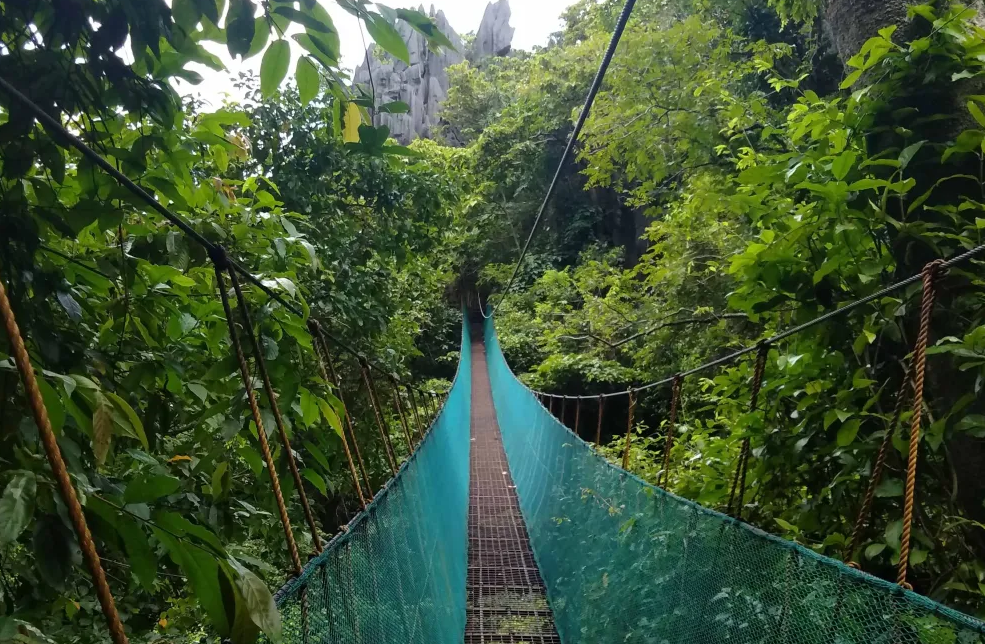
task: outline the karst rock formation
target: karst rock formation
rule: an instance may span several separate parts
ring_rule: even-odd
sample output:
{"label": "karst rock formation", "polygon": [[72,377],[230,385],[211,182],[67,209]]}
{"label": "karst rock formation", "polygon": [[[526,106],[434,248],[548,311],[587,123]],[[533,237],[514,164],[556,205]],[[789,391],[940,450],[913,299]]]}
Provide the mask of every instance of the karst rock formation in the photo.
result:
{"label": "karst rock formation", "polygon": [[406,22],[398,21],[396,27],[408,46],[410,65],[406,64],[375,47],[369,49],[364,60],[355,70],[353,82],[375,95],[375,104],[380,105],[396,101],[404,101],[409,107],[409,112],[396,114],[380,113],[375,114],[375,125],[388,125],[392,137],[405,145],[417,138],[433,138],[440,120],[440,106],[447,96],[449,84],[447,68],[464,60],[477,61],[489,56],[504,56],[510,53],[514,30],[509,24],[511,12],[508,0],[498,0],[488,3],[471,48],[466,50],[461,38],[448,22],[442,11],[435,11],[432,5],[429,13],[438,27],[454,45],[455,50],[443,49],[437,53],[428,49],[426,39],[411,28]]}

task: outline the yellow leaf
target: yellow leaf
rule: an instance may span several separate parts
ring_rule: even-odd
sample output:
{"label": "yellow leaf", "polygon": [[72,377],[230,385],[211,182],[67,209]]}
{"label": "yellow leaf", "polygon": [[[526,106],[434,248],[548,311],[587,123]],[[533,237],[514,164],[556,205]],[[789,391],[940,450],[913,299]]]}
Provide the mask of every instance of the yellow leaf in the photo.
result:
{"label": "yellow leaf", "polygon": [[361,115],[358,104],[352,102],[348,102],[344,118],[343,139],[344,143],[357,143],[359,140],[359,134],[358,129],[361,122]]}
{"label": "yellow leaf", "polygon": [[168,624],[167,618],[163,617],[158,621],[158,625],[163,629],[166,629]]}
{"label": "yellow leaf", "polygon": [[175,463],[183,461],[192,461],[191,457],[186,455],[177,455],[168,460],[169,463]]}

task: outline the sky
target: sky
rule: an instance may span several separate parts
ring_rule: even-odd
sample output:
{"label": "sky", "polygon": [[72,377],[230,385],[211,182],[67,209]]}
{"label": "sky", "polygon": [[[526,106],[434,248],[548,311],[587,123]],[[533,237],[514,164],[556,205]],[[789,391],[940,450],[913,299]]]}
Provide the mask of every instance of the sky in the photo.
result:
{"label": "sky", "polygon": [[[511,0],[511,24],[515,29],[513,48],[529,50],[533,47],[546,45],[549,35],[561,29],[560,14],[574,0]],[[258,74],[262,55],[257,55],[245,61],[231,59],[224,45],[202,43],[205,47],[222,59],[228,71],[219,72],[193,64],[187,67],[201,74],[205,80],[197,86],[179,80],[175,87],[179,93],[200,96],[213,108],[219,108],[226,97],[235,100],[241,97],[230,79],[241,71],[251,70]],[[351,70],[363,59],[364,51],[357,20],[338,6],[333,0],[318,0],[326,7],[340,33],[342,66]],[[460,34],[478,30],[488,0],[436,0],[423,6],[426,13],[430,7],[444,12],[450,25]],[[399,0],[389,0],[388,5],[394,8],[420,8],[422,3]],[[293,58],[289,74],[293,74],[294,65],[300,48],[292,42]]]}

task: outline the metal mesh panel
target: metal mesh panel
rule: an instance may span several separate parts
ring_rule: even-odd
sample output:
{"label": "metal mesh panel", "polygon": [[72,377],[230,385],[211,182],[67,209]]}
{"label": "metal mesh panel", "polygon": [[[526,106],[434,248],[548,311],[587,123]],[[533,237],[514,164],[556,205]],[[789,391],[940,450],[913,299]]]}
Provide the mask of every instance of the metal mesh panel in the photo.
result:
{"label": "metal mesh panel", "polygon": [[533,556],[504,452],[491,397],[482,343],[473,345],[473,362],[472,439],[468,528],[469,543],[467,588],[468,596],[465,644],[515,643],[534,644],[559,644],[542,581]]}
{"label": "metal mesh panel", "polygon": [[672,643],[923,644],[968,644],[985,642],[985,624],[882,580],[651,486],[608,462],[556,420],[512,374],[502,354],[490,319],[485,332],[489,375],[503,441],[533,548],[546,585],[557,629],[566,644],[608,642],[651,644]]}
{"label": "metal mesh panel", "polygon": [[462,642],[465,625],[469,435],[471,380],[470,340],[467,324],[463,325],[462,356],[454,384],[439,415],[421,445],[369,507],[352,522],[348,531],[333,539],[324,552],[308,564],[301,575],[279,591],[276,598],[283,620],[284,640],[287,644],[354,643],[376,644],[389,643],[452,644]]}

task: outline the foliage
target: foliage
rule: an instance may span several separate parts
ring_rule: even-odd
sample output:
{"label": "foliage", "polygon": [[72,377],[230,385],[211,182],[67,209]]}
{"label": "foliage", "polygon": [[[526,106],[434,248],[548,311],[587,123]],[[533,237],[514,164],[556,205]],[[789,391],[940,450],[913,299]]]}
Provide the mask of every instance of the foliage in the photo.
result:
{"label": "foliage", "polygon": [[[6,2],[0,20],[3,77],[211,242],[222,246],[269,287],[308,315],[310,300],[339,327],[330,329],[373,356],[383,345],[382,361],[401,378],[411,377],[410,363],[436,377],[454,368],[436,361],[448,348],[447,329],[454,324],[440,300],[448,266],[430,254],[443,240],[444,200],[453,197],[424,166],[389,153],[385,132],[363,124],[362,98],[350,95],[338,73],[338,33],[318,3],[267,3],[190,1],[172,3]],[[79,153],[10,95],[0,91],[0,271],[38,371],[40,388],[131,640],[253,641],[261,631],[276,642],[280,621],[268,587],[282,584],[289,566],[268,477],[230,343],[213,269],[205,250]],[[0,589],[3,640],[15,629],[18,641],[108,641],[108,633],[4,341],[0,346]],[[323,533],[331,533],[357,510],[340,440],[341,395],[345,393],[375,488],[387,477],[363,389],[336,390],[321,379],[304,320],[248,286],[244,291],[277,400],[259,394],[265,431],[276,429],[270,405],[279,406]],[[209,113],[176,97],[170,80],[201,81],[188,63],[223,67],[205,43],[225,44],[232,56],[262,56],[259,79],[246,79],[252,101]],[[447,41],[420,12],[340,2],[368,25],[381,46],[399,56],[393,21],[405,20],[437,47]],[[301,553],[312,550],[283,449],[277,444],[273,454]],[[278,92],[292,65],[286,33],[293,24],[304,29],[291,37],[305,51],[295,66],[297,87]],[[345,114],[360,134],[349,148],[340,139]],[[240,321],[234,320],[254,370],[257,356]],[[356,363],[339,362],[345,384],[356,382]],[[436,334],[419,348],[415,339],[433,323]],[[296,124],[288,145],[273,147],[287,132],[284,122]],[[388,430],[400,436],[399,420],[393,417]],[[390,384],[376,385],[389,397]]]}

